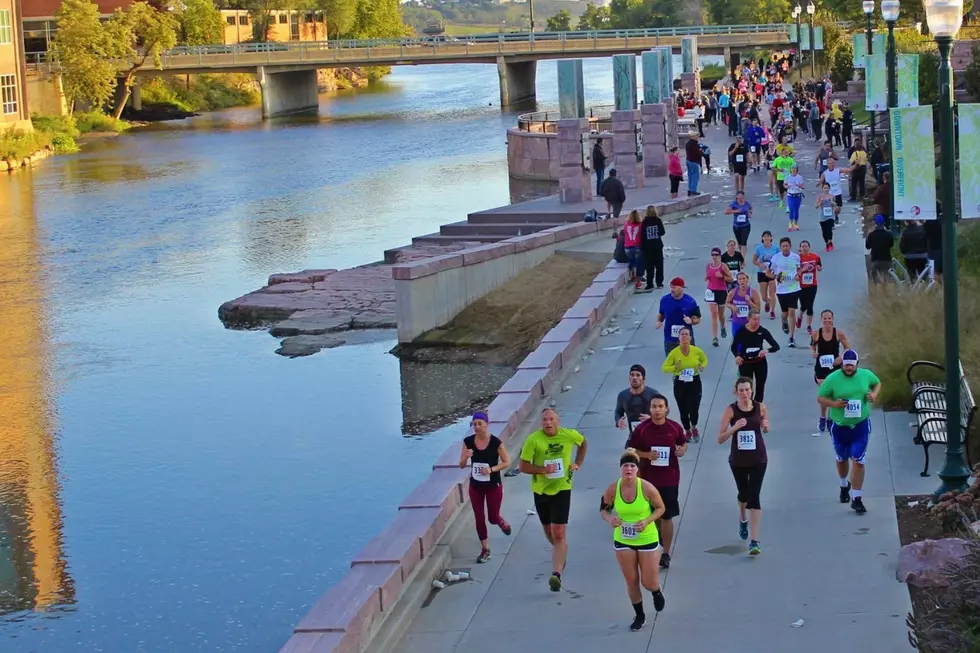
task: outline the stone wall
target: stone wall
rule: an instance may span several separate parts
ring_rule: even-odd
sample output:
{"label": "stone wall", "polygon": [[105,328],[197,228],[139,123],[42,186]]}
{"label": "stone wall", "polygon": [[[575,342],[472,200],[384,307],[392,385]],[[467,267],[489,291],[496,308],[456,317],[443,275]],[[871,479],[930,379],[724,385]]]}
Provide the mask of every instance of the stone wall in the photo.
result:
{"label": "stone wall", "polygon": [[[507,131],[508,167],[510,176],[518,179],[559,182],[559,152],[557,144],[557,134],[548,132],[530,132],[512,128]],[[598,138],[603,138],[605,150],[611,161],[613,160],[612,133],[608,132],[590,133],[590,140],[593,145]]]}

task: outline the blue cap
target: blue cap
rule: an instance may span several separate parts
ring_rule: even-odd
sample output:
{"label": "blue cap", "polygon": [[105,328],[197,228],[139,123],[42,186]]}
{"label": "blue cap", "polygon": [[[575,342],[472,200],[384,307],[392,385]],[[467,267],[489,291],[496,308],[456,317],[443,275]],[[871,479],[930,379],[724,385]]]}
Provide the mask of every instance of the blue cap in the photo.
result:
{"label": "blue cap", "polygon": [[876,225],[882,225],[885,223],[885,219],[884,215],[880,214],[876,214],[874,218],[874,221]]}
{"label": "blue cap", "polygon": [[486,412],[478,411],[473,414],[471,421],[481,420],[485,422],[489,422],[489,418]]}
{"label": "blue cap", "polygon": [[842,356],[842,365],[849,365],[856,366],[859,361],[859,356],[857,352],[852,349],[847,349],[849,350],[845,350]]}

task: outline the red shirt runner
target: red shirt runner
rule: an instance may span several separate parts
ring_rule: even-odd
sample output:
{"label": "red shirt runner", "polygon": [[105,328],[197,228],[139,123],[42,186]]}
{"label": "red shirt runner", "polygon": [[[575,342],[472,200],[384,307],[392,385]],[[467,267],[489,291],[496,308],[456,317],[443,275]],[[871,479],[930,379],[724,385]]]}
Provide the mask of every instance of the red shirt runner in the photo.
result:
{"label": "red shirt runner", "polygon": [[675,449],[686,443],[681,425],[667,418],[664,424],[656,424],[651,420],[645,420],[633,429],[625,446],[644,452],[658,452],[657,460],[641,459],[639,469],[640,478],[648,481],[656,487],[678,487],[680,480],[679,464]]}

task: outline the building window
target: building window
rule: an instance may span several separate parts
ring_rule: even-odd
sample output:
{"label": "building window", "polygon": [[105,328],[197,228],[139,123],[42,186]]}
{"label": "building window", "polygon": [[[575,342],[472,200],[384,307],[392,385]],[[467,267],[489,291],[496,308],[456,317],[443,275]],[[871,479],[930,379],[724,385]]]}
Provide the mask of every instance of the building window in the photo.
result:
{"label": "building window", "polygon": [[14,114],[18,112],[16,75],[0,75],[0,101],[2,101],[2,110],[3,114]]}
{"label": "building window", "polygon": [[286,24],[288,21],[288,16],[285,14],[279,14],[278,18],[278,22],[281,24]]}
{"label": "building window", "polygon": [[235,25],[235,17],[233,16],[229,16],[226,18],[226,22],[230,25]]}
{"label": "building window", "polygon": [[248,25],[249,23],[249,17],[246,15],[243,15],[239,16],[239,24],[242,25]]}
{"label": "building window", "polygon": [[0,10],[0,44],[12,44],[12,33],[11,14],[10,10]]}

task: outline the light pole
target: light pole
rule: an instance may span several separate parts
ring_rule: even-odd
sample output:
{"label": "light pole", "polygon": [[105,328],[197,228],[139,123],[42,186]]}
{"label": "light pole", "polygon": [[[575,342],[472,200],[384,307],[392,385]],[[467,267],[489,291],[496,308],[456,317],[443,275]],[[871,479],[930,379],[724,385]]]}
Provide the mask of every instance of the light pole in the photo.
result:
{"label": "light pole", "polygon": [[815,64],[814,29],[814,16],[816,8],[812,0],[807,5],[806,10],[809,16],[809,38],[810,52],[811,74],[811,78],[815,78]]}
{"label": "light pole", "polygon": [[[897,55],[894,34],[894,28],[900,13],[900,0],[882,0],[881,5],[882,16],[886,22],[888,30],[886,56],[887,76],[887,105],[890,110],[898,107],[897,88]],[[890,229],[893,236],[898,238],[899,230],[897,221],[892,217],[890,221]],[[891,132],[889,128],[889,144],[891,144]]]}
{"label": "light pole", "polygon": [[938,46],[940,57],[938,82],[939,92],[939,113],[942,221],[942,235],[944,278],[943,282],[945,335],[946,418],[949,430],[944,465],[938,476],[943,480],[936,494],[965,489],[970,473],[964,462],[959,367],[959,336],[956,210],[956,162],[953,107],[954,93],[951,54],[952,44],[962,22],[963,0],[924,0],[928,26]]}
{"label": "light pole", "polygon": [[[801,16],[803,9],[798,2],[792,11],[792,15],[795,20],[797,29],[797,38],[796,42],[797,58],[802,59],[801,25]],[[802,65],[799,61],[800,77],[802,80]]]}
{"label": "light pole", "polygon": [[[872,17],[875,7],[874,0],[866,0],[861,4],[866,17],[866,54],[870,56],[873,54],[872,44],[873,40],[872,23]],[[875,142],[876,134],[876,125],[877,119],[876,112],[872,110],[870,113],[871,118],[870,125],[871,137],[865,148],[869,155],[869,157]],[[865,61],[865,83],[867,86],[868,80],[868,68],[871,64],[869,59]]]}
{"label": "light pole", "polygon": [[530,32],[533,33],[535,29],[534,10],[534,0],[528,0],[529,8],[529,18]]}

